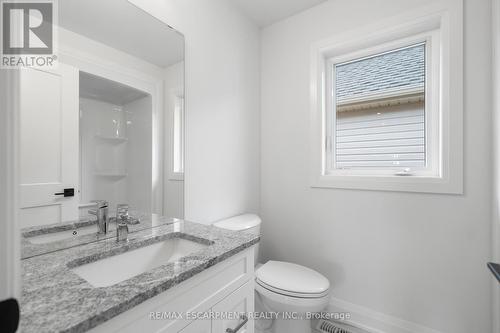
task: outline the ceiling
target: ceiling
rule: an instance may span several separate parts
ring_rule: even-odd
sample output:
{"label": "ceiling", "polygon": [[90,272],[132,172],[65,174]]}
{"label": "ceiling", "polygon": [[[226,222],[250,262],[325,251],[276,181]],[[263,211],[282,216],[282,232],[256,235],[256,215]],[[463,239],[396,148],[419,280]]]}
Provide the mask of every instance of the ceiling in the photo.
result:
{"label": "ceiling", "polygon": [[152,16],[134,6],[126,0],[65,0],[59,2],[59,24],[66,29],[124,52],[161,67],[166,67],[182,61],[184,57],[184,40],[183,36]]}
{"label": "ceiling", "polygon": [[80,97],[93,99],[110,103],[116,105],[122,106],[144,97],[148,96],[148,94],[131,87],[97,76],[80,71],[79,90],[80,88]]}
{"label": "ceiling", "polygon": [[328,0],[231,0],[236,3],[243,13],[250,18],[261,27],[264,27],[312,7]]}

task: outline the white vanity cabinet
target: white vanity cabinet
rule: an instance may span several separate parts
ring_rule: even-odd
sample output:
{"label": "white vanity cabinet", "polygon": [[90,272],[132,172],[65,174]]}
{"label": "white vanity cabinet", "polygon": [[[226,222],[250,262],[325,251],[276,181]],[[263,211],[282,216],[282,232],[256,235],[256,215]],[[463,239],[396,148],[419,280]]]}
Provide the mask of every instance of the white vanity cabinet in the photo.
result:
{"label": "white vanity cabinet", "polygon": [[211,333],[212,331],[212,321],[210,320],[195,320],[179,332],[182,333]]}
{"label": "white vanity cabinet", "polygon": [[[212,312],[217,315],[221,314],[224,315],[244,313],[248,314],[254,312],[254,284],[253,280],[248,282],[211,308]],[[216,333],[226,333],[229,328],[232,333],[254,333],[254,329],[253,318],[246,316],[241,316],[234,318],[236,316],[228,316],[230,317],[216,319],[212,320],[212,328],[211,332]]]}
{"label": "white vanity cabinet", "polygon": [[179,332],[184,333],[225,333],[229,332],[238,333],[254,333],[254,324],[252,319],[244,315],[238,315],[244,313],[253,313],[254,309],[254,298],[253,300],[254,290],[253,281],[248,281],[241,287],[229,295],[211,308],[211,312],[215,317],[210,320],[195,320]]}
{"label": "white vanity cabinet", "polygon": [[[171,288],[160,294],[143,302],[99,325],[90,331],[94,333],[101,332],[140,333],[157,332],[168,333],[172,332],[193,333],[226,333],[226,330],[236,328],[245,321],[244,317],[239,318],[231,313],[239,312],[252,313],[254,309],[254,249],[251,247],[195,275],[176,286]],[[254,333],[254,323],[250,316],[246,322],[236,333]],[[211,317],[205,317],[208,313]]]}
{"label": "white vanity cabinet", "polygon": [[[201,319],[193,321],[180,331],[180,333],[228,333],[228,329],[233,333],[254,333],[254,324],[252,318],[244,315],[237,315],[244,313],[253,313],[254,309],[254,301],[253,294],[254,288],[253,281],[249,281],[237,290],[233,292],[210,309],[212,314],[219,317],[212,319]],[[220,317],[221,316],[228,316],[226,317]]]}

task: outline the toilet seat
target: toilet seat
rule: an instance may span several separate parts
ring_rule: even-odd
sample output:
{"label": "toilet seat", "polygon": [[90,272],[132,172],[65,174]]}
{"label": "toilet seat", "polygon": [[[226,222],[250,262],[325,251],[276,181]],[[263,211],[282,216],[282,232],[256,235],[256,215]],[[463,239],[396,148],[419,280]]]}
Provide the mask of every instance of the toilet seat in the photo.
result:
{"label": "toilet seat", "polygon": [[309,268],[292,263],[276,261],[269,261],[256,271],[256,284],[266,290],[278,294],[289,297],[309,299],[314,298],[321,298],[328,295],[329,291],[329,281],[321,274]]}
{"label": "toilet seat", "polygon": [[290,291],[281,289],[268,285],[264,282],[257,278],[256,278],[255,282],[263,288],[268,290],[268,291],[276,293],[282,295],[297,298],[320,298],[328,295],[329,294],[329,290],[327,290],[321,293],[303,293]]}
{"label": "toilet seat", "polygon": [[315,312],[319,311],[325,307],[325,303],[328,303],[329,298],[328,294],[321,297],[308,298],[300,297],[295,297],[281,294],[270,290],[264,287],[257,282],[255,285],[255,290],[269,301],[274,302],[278,304],[282,304],[287,306],[287,308],[292,307],[295,309],[307,309],[308,312]]}

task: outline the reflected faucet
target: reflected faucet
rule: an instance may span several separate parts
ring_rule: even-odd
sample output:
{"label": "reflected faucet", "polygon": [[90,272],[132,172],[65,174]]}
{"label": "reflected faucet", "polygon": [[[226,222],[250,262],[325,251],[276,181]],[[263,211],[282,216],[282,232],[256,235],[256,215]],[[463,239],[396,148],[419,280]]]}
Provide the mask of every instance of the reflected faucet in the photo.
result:
{"label": "reflected faucet", "polygon": [[127,204],[119,204],[117,205],[116,214],[116,219],[117,223],[121,221],[128,223],[129,217],[129,205]]}
{"label": "reflected faucet", "polygon": [[117,242],[126,241],[128,241],[128,234],[129,230],[127,225],[129,221],[129,205],[127,204],[119,204],[117,207],[117,211],[116,220],[117,224],[116,237]]}
{"label": "reflected faucet", "polygon": [[88,213],[96,216],[97,218],[98,233],[101,234],[105,234],[107,233],[109,229],[108,210],[108,202],[104,200],[94,200],[93,203],[96,203],[96,209],[89,210]]}
{"label": "reflected faucet", "polygon": [[117,242],[128,241],[128,235],[129,231],[128,226],[126,223],[127,222],[119,221],[121,222],[117,222],[116,236],[116,240]]}

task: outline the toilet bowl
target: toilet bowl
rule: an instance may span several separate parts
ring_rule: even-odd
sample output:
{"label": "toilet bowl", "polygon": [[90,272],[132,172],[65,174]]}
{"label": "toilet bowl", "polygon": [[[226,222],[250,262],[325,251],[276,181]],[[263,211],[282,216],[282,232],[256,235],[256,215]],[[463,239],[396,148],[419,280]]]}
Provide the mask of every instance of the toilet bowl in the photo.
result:
{"label": "toilet bowl", "polygon": [[326,307],[329,301],[329,291],[330,285],[328,279],[319,273],[306,267],[291,263],[276,261],[269,261],[256,271],[255,290],[259,294],[264,307],[268,310],[277,315],[271,327],[271,332],[276,333],[311,333],[311,315],[321,311]]}
{"label": "toilet bowl", "polygon": [[[276,261],[269,261],[262,265],[257,263],[259,256],[259,244],[254,246],[256,274],[255,284],[256,302],[256,312],[269,312],[274,319],[270,321],[260,320],[255,325],[266,329],[265,332],[280,333],[311,333],[311,324],[310,315],[323,310],[329,302],[329,292],[330,284],[327,278],[312,269],[292,263]],[[220,228],[251,233],[260,236],[261,219],[256,214],[245,214],[216,222],[212,225]]]}

